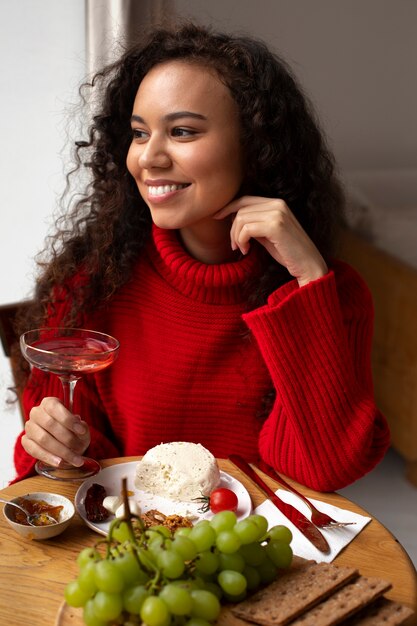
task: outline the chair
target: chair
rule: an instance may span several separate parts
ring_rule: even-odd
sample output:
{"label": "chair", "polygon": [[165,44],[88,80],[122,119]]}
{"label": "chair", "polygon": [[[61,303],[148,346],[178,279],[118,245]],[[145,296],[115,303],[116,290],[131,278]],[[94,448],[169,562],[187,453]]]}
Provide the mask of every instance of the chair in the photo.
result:
{"label": "chair", "polygon": [[18,382],[19,382],[18,372],[17,353],[19,349],[19,339],[15,330],[14,323],[16,316],[18,310],[25,306],[29,306],[30,301],[23,301],[14,303],[0,305],[0,338],[4,354],[9,359],[14,385],[16,389],[17,399],[19,403],[20,411],[23,424],[24,422],[24,413],[21,401]]}

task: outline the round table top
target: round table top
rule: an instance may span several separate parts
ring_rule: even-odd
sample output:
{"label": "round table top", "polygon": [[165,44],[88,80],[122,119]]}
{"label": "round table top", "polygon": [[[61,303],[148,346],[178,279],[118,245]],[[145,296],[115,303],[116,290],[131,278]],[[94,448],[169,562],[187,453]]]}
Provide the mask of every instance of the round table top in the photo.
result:
{"label": "round table top", "polygon": [[[14,532],[6,522],[3,515],[0,516],[0,545],[1,557],[0,580],[0,624],[9,624],[13,615],[13,626],[42,626],[54,624],[63,600],[64,586],[77,575],[76,557],[83,547],[93,545],[100,536],[88,528],[77,512],[69,528],[60,536],[44,541],[32,541],[24,539]],[[395,537],[374,517],[355,538],[333,561],[337,564],[356,567],[362,575],[381,578],[392,582],[392,588],[384,596],[417,610],[417,573],[407,553]],[[66,496],[73,500],[80,483],[52,481],[40,476],[35,476],[9,486],[0,491],[1,497],[10,498],[36,491],[55,492]],[[335,493],[318,493],[289,480],[300,491],[306,495],[367,516],[373,517],[356,504]],[[221,459],[219,463],[220,468],[239,480],[249,491],[255,508],[264,501],[265,497],[240,470],[229,461]],[[101,461],[102,468],[118,463],[137,460],[141,457],[129,457]],[[266,476],[265,481],[276,490],[278,486]],[[417,624],[414,616],[407,624]]]}

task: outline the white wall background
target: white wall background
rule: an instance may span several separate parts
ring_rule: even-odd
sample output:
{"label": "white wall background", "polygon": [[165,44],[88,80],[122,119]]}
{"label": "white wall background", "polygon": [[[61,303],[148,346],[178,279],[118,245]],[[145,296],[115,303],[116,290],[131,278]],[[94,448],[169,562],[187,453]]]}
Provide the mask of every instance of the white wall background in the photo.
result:
{"label": "white wall background", "polygon": [[84,15],[84,0],[0,0],[0,146],[0,194],[1,200],[0,245],[0,303],[22,299],[28,294],[32,283],[32,259],[42,246],[58,194],[62,191],[63,169],[61,154],[65,140],[66,111],[75,100],[78,85],[85,72]]}
{"label": "white wall background", "polygon": [[[264,38],[279,53],[286,57],[315,103],[346,180],[358,194],[391,211],[404,207],[415,213],[417,209],[417,86],[416,75],[417,53],[417,1],[408,0],[175,0],[177,15],[192,17],[225,30],[240,30]],[[66,125],[68,111],[77,100],[77,88],[85,74],[84,0],[0,0],[0,304],[21,299],[31,294],[35,254],[41,249],[64,184]],[[19,421],[5,402],[10,377],[7,361],[0,354],[0,431],[10,423],[17,433]],[[7,463],[12,457],[7,450]]]}

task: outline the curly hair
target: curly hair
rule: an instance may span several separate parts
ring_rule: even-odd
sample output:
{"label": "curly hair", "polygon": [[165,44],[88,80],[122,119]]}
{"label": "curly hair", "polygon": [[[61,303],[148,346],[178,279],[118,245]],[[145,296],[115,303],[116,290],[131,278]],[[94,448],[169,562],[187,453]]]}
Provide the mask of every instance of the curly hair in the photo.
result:
{"label": "curly hair", "polygon": [[[57,219],[55,233],[52,237],[48,260],[38,260],[40,272],[35,286],[34,303],[20,321],[20,331],[44,322],[58,287],[71,304],[65,323],[71,325],[87,312],[109,300],[120,286],[129,280],[133,266],[150,233],[151,223],[150,213],[126,167],[126,157],[131,140],[130,118],[138,86],[152,67],[166,61],[179,59],[209,68],[224,82],[238,106],[240,116],[241,138],[246,166],[243,188],[245,193],[283,199],[327,260],[333,253],[336,229],[343,212],[343,193],[335,172],[335,165],[311,105],[285,61],[270,51],[264,43],[251,37],[219,33],[188,22],[173,28],[154,29],[132,46],[114,63],[106,67],[81,87],[81,93],[91,90],[94,101],[99,103],[85,137],[74,144],[75,168],[67,175],[67,186],[87,168],[90,175],[83,195],[75,195],[67,215]],[[251,307],[263,302],[275,288],[292,277],[271,257],[268,261],[262,280],[252,288]],[[81,272],[86,280],[75,282],[71,280]]]}

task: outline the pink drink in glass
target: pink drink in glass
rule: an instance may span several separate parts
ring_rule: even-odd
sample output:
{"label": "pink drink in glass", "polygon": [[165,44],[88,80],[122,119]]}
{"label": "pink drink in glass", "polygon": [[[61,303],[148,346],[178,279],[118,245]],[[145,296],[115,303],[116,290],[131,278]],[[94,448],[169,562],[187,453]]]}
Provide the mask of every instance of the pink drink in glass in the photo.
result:
{"label": "pink drink in glass", "polygon": [[[64,395],[64,405],[73,413],[73,396],[76,383],[84,375],[90,373],[96,373],[112,364],[117,357],[120,343],[113,337],[104,333],[84,329],[64,328],[42,328],[29,331],[23,334],[20,339],[20,345],[23,356],[34,367],[57,375],[61,379]],[[96,474],[101,468],[97,461],[84,457],[84,464],[80,467],[66,466],[53,467],[38,460],[35,466],[37,472],[49,478],[61,480],[80,480]]]}

